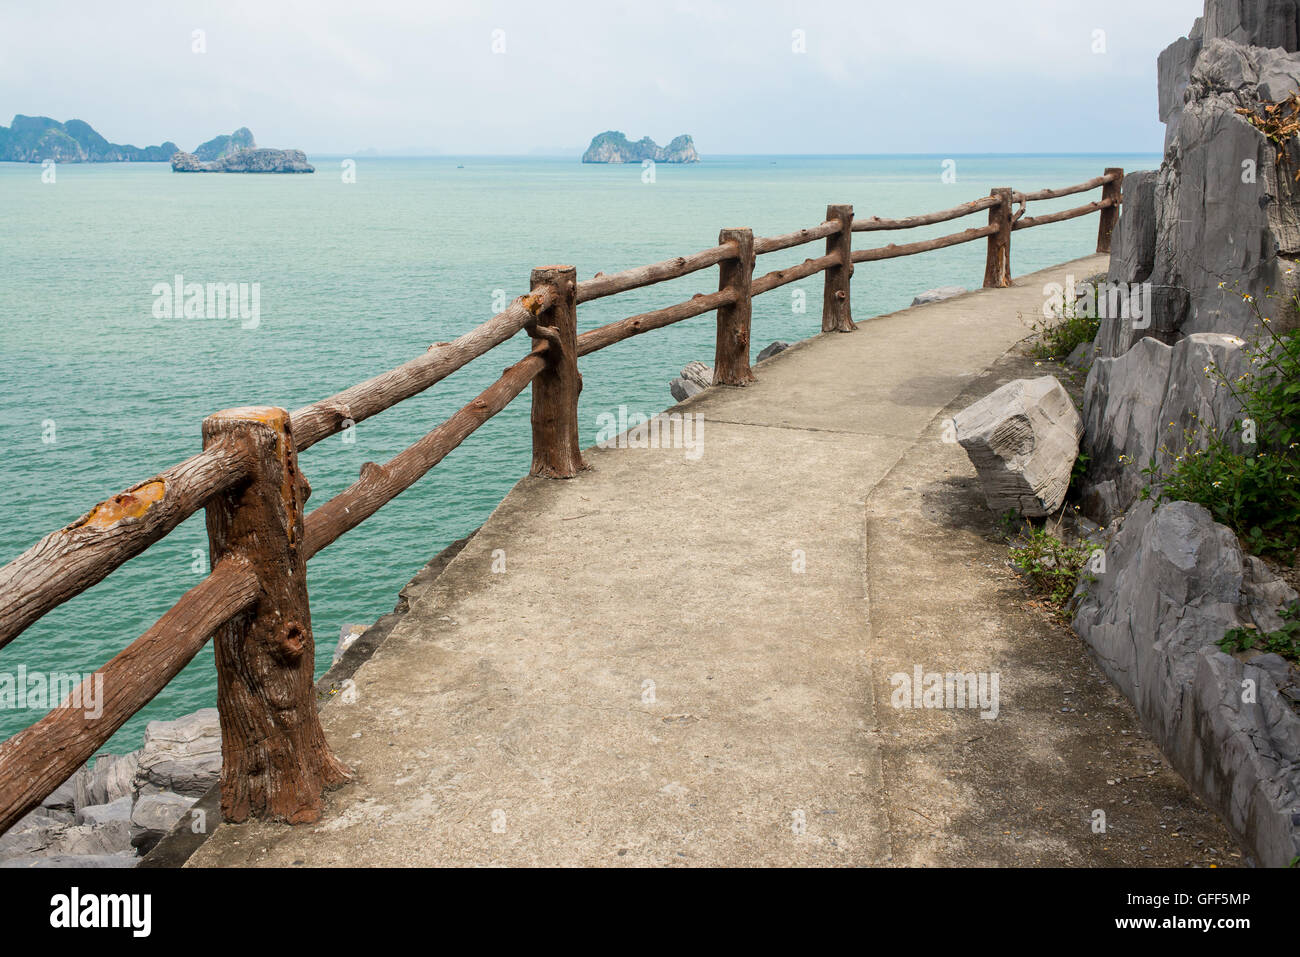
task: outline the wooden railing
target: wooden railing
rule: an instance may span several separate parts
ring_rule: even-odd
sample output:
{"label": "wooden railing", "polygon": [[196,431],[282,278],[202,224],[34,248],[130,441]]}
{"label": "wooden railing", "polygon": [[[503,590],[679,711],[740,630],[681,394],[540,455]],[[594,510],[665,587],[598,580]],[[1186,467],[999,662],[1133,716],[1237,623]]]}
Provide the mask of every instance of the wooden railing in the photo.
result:
{"label": "wooden railing", "polygon": [[[91,689],[80,689],[40,720],[0,745],[0,833],[39,804],[171,681],[213,635],[223,747],[222,814],[229,821],[259,818],[303,823],[319,817],[323,790],[349,777],[324,742],[313,689],[314,648],[305,578],[305,562],[408,488],[531,384],[532,475],[571,479],[585,467],[579,444],[577,359],[625,339],[716,310],[715,385],[743,386],[754,380],[749,358],[752,299],[781,286],[824,273],[822,332],[853,332],[850,287],[854,266],[987,238],[986,287],[1010,286],[1011,233],[1100,211],[1097,252],[1107,252],[1119,209],[1123,170],[1107,169],[1104,175],[1071,188],[1022,193],[1007,189],[945,211],[900,219],[855,219],[852,206],[831,205],[822,224],[783,235],[756,239],[750,229],[723,229],[717,246],[692,255],[581,281],[571,265],[534,269],[530,292],[472,331],[380,375],[292,413],[269,407],[234,408],[204,420],[202,452],[96,506],[80,520],[47,536],[0,570],[0,648],[49,611],[89,588],[205,508],[210,549],[211,574],[191,589],[147,631],[100,668],[103,713],[93,719],[73,704]],[[309,513],[303,509],[311,490],[298,467],[298,453],[327,437],[418,394],[522,331],[532,338],[532,349],[478,396],[386,465],[365,464],[356,483]],[[576,306],[713,267],[719,266],[718,291],[577,334]],[[914,228],[989,210],[988,225],[908,244],[852,250],[852,233]],[[757,256],[825,239],[824,255],[754,277]],[[1025,217],[1026,204],[1101,188],[1101,201],[1037,217]]]}

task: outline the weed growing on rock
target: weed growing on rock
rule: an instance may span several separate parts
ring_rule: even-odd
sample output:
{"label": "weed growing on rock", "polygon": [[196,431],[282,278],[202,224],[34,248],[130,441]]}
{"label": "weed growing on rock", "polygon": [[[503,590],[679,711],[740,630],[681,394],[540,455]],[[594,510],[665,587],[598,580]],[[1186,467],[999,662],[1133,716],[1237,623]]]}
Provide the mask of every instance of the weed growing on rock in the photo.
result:
{"label": "weed growing on rock", "polygon": [[1032,591],[1049,602],[1058,612],[1062,612],[1073,596],[1083,571],[1091,556],[1093,547],[1085,543],[1069,544],[1061,540],[1045,527],[1039,529],[1027,522],[1019,543],[1010,549],[1011,564],[1025,575]]}
{"label": "weed growing on rock", "polygon": [[1276,654],[1290,661],[1300,663],[1300,602],[1294,602],[1278,613],[1283,620],[1283,626],[1274,632],[1263,632],[1251,627],[1230,629],[1218,643],[1220,648],[1228,653],[1256,650]]}
{"label": "weed growing on rock", "polygon": [[1035,358],[1044,361],[1063,361],[1081,344],[1095,340],[1100,327],[1099,310],[1097,306],[1097,290],[1094,285],[1090,294],[1093,300],[1093,308],[1080,311],[1076,303],[1064,302],[1060,310],[1062,315],[1054,319],[1030,323],[1030,327],[1037,339],[1031,350]]}

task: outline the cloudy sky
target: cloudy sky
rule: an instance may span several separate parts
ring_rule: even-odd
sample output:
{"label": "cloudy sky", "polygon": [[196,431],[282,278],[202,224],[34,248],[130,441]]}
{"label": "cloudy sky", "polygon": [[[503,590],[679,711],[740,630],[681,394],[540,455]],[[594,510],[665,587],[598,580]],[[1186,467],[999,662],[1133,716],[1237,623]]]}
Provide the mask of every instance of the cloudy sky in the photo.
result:
{"label": "cloudy sky", "polygon": [[248,125],[260,144],[344,155],[369,148],[437,153],[500,154],[584,147],[595,133],[612,128],[664,142],[682,132],[692,134],[701,153],[789,153],[1160,152],[1163,132],[1156,113],[1156,56],[1201,13],[1202,0],[700,0],[454,3],[446,0],[211,0],[1,0],[0,10],[0,124],[16,113],[85,119],[111,141],[144,146],[171,139],[187,150],[217,133]]}

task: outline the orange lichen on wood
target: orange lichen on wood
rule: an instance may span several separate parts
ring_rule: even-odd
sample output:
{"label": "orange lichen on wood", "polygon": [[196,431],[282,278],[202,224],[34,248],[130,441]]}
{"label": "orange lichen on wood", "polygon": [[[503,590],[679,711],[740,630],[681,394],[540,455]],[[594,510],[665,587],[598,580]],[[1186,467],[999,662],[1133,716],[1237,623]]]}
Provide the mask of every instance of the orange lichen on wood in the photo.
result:
{"label": "orange lichen on wood", "polygon": [[159,478],[132,488],[110,499],[95,506],[82,521],[72,526],[72,528],[87,527],[102,529],[107,529],[127,519],[141,518],[150,507],[163,499],[165,492],[165,483]]}

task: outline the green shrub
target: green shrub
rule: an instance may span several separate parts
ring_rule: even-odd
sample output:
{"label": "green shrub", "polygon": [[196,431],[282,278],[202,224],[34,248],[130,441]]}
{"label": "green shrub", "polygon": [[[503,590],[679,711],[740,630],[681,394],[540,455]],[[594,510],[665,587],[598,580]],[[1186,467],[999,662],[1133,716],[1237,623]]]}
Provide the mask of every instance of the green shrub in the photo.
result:
{"label": "green shrub", "polygon": [[1093,308],[1080,314],[1076,308],[1076,303],[1063,303],[1062,316],[1053,320],[1031,323],[1031,328],[1038,338],[1031,350],[1034,357],[1040,360],[1050,361],[1065,360],[1078,345],[1095,340],[1100,326],[1097,306],[1097,289],[1092,290]]}
{"label": "green shrub", "polygon": [[1012,565],[1025,574],[1032,591],[1045,599],[1059,611],[1063,611],[1073,595],[1082,573],[1094,550],[1093,546],[1087,544],[1069,545],[1044,528],[1037,528],[1027,523],[1020,544],[1011,548],[1010,555]]}
{"label": "green shrub", "polygon": [[1277,631],[1265,633],[1253,628],[1244,627],[1229,630],[1217,644],[1224,651],[1230,653],[1257,649],[1267,653],[1275,653],[1288,660],[1300,663],[1300,602],[1294,602],[1278,613],[1285,623]]}
{"label": "green shrub", "polygon": [[1252,370],[1233,382],[1214,366],[1207,369],[1241,401],[1243,413],[1233,428],[1247,439],[1246,422],[1253,424],[1255,444],[1243,443],[1241,453],[1222,435],[1211,431],[1204,436],[1188,435],[1183,450],[1166,474],[1162,474],[1153,461],[1143,472],[1150,480],[1142,498],[1153,497],[1160,501],[1183,500],[1205,505],[1217,520],[1237,533],[1251,552],[1293,559],[1300,542],[1300,331],[1276,335],[1270,331],[1271,318],[1263,316],[1254,298],[1244,295],[1261,321],[1262,332],[1255,342],[1246,347]]}

